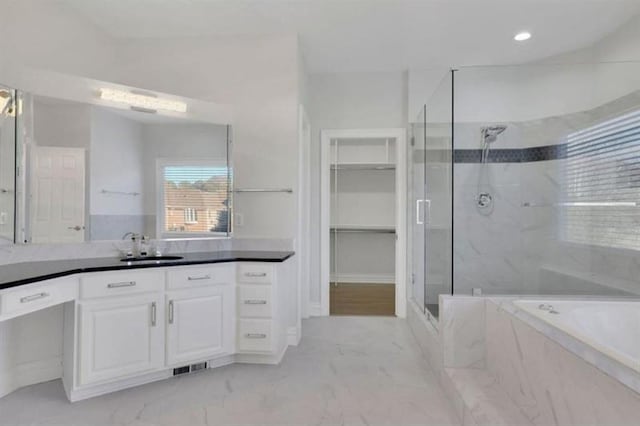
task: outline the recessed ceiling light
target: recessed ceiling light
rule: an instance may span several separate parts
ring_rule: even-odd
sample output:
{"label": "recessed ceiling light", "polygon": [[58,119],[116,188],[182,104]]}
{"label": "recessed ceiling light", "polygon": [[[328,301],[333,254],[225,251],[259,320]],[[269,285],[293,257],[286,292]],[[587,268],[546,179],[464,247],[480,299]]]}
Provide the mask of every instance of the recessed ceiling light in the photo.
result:
{"label": "recessed ceiling light", "polygon": [[519,41],[524,41],[528,40],[532,37],[531,33],[524,31],[526,32],[521,32],[517,34],[514,36],[514,40]]}

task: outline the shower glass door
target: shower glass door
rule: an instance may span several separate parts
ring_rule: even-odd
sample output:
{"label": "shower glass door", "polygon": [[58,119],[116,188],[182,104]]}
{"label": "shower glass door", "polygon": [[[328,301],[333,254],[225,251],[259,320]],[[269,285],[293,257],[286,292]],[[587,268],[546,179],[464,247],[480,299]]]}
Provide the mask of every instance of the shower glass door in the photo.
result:
{"label": "shower glass door", "polygon": [[426,243],[425,239],[426,235],[424,218],[425,212],[426,189],[425,180],[425,140],[425,107],[423,107],[413,123],[411,123],[411,143],[409,147],[409,157],[411,161],[411,192],[409,197],[411,217],[411,256],[412,262],[411,271],[412,299],[424,313],[426,308],[425,289],[426,263]]}
{"label": "shower glass door", "polygon": [[453,224],[452,219],[453,173],[453,127],[452,122],[453,100],[452,95],[454,72],[450,71],[444,78],[427,102],[425,113],[424,172],[425,180],[425,195],[423,205],[423,217],[425,236],[425,307],[430,316],[437,319],[439,315],[439,298],[440,294],[451,295],[453,291],[452,268],[452,238]]}

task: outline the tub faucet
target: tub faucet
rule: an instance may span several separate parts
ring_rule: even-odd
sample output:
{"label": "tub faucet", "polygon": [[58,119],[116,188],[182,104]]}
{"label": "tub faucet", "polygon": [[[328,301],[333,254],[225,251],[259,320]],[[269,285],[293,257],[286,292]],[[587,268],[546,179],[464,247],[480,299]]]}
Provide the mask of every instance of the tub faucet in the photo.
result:
{"label": "tub faucet", "polygon": [[558,314],[559,312],[554,309],[553,305],[549,304],[543,304],[545,303],[538,305],[538,309],[549,312],[549,313],[554,314]]}

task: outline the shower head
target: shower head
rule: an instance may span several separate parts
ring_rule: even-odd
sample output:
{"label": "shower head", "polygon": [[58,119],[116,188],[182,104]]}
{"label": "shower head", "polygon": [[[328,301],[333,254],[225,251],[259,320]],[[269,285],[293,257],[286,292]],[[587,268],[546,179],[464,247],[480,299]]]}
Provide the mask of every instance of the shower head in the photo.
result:
{"label": "shower head", "polygon": [[10,92],[5,90],[0,90],[0,115],[4,114],[7,111],[11,108],[12,104],[12,96]]}
{"label": "shower head", "polygon": [[481,129],[482,138],[484,143],[491,143],[496,141],[498,135],[502,134],[507,128],[507,125],[496,125],[494,126],[488,126]]}

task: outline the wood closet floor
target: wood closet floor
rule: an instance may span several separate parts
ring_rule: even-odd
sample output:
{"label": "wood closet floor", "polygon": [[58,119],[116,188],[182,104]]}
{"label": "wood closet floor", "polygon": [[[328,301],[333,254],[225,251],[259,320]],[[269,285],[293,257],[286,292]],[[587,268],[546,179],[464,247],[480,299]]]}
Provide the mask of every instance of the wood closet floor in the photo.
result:
{"label": "wood closet floor", "polygon": [[395,284],[338,283],[337,286],[332,283],[330,285],[330,315],[356,315],[379,316],[395,316]]}

